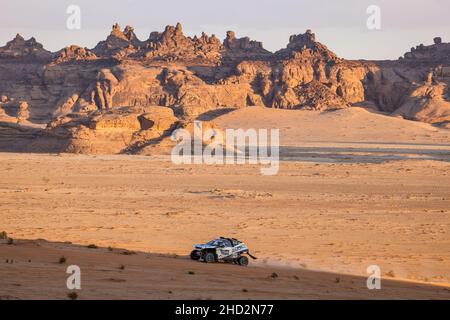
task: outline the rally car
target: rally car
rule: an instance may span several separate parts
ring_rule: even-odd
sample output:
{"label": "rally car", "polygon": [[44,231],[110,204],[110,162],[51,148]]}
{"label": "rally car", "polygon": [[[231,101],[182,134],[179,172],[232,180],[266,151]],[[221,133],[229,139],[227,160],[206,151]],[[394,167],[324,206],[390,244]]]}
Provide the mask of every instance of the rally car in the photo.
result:
{"label": "rally car", "polygon": [[194,249],[191,253],[190,256],[192,260],[201,260],[207,263],[210,263],[222,261],[224,262],[238,264],[242,266],[247,266],[249,261],[247,257],[243,254],[246,254],[253,259],[258,259],[250,254],[247,246],[242,242],[234,238],[230,238],[220,237],[209,242],[205,244],[198,244],[194,245]]}

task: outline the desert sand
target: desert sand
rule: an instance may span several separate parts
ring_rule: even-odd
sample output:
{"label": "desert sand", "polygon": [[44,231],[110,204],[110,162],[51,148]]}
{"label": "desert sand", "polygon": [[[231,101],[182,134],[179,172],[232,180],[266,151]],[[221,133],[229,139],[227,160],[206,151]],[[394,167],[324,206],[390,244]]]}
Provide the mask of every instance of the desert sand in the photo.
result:
{"label": "desert sand", "polygon": [[[99,248],[93,249],[65,243],[50,243],[42,240],[26,241],[18,241],[13,245],[2,245],[1,254],[7,257],[8,263],[2,263],[0,268],[2,276],[0,280],[1,289],[0,299],[69,299],[69,294],[76,292],[78,300],[93,299],[184,299],[198,300],[221,299],[265,299],[269,300],[288,299],[448,299],[450,289],[446,287],[404,282],[390,280],[382,281],[382,290],[368,290],[366,286],[366,278],[300,269],[267,267],[250,267],[246,268],[224,264],[208,264],[191,261],[186,257],[158,255],[113,248]],[[74,263],[81,268],[81,290],[67,290],[66,285],[67,276],[66,268]],[[59,262],[62,257],[66,259],[64,264]]]}
{"label": "desert sand", "polygon": [[[66,298],[64,266],[57,264],[60,255],[68,256],[68,263],[85,265],[89,272],[80,298],[264,298],[450,298],[450,130],[375,113],[361,108],[353,108],[326,113],[267,109],[252,107],[231,112],[213,120],[223,128],[280,128],[281,160],[279,175],[262,176],[259,165],[173,165],[168,155],[147,157],[132,155],[98,156],[63,154],[0,153],[0,229],[15,239],[45,239],[49,241],[119,248],[141,252],[135,255],[122,255],[102,249],[96,251],[60,243],[18,241],[16,245],[0,244],[0,296],[14,298]],[[182,258],[190,252],[192,244],[204,242],[218,236],[231,236],[244,240],[258,258],[248,269],[226,265],[207,265]],[[366,267],[378,264],[386,282],[392,284],[392,291],[385,288],[376,293],[365,288]],[[198,279],[221,279],[212,287],[200,285]],[[281,275],[278,279],[267,278],[273,272]],[[121,273],[116,266],[121,264],[128,266]],[[15,259],[18,263],[6,264],[4,259]],[[176,259],[157,254],[184,256]]]}

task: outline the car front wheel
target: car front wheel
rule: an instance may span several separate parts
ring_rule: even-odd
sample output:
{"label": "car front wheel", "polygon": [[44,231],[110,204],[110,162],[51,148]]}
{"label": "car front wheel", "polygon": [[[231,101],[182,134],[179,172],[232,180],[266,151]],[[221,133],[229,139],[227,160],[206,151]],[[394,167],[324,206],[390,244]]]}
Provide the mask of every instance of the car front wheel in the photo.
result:
{"label": "car front wheel", "polygon": [[248,266],[249,261],[247,257],[245,256],[241,256],[238,260],[239,265],[244,266]]}
{"label": "car front wheel", "polygon": [[198,260],[200,259],[200,255],[198,251],[197,250],[193,250],[190,254],[190,258],[193,260]]}
{"label": "car front wheel", "polygon": [[213,253],[209,252],[210,253],[206,253],[203,257],[205,263],[211,263],[215,262],[215,257]]}

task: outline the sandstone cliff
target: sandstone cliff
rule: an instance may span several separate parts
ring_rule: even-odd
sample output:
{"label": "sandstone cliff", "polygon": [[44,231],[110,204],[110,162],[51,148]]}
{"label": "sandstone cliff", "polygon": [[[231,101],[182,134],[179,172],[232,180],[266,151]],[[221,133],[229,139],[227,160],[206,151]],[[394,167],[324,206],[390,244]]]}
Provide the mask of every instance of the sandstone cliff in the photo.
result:
{"label": "sandstone cliff", "polygon": [[[123,29],[115,23],[109,36],[92,49],[70,46],[54,53],[49,52],[33,38],[26,40],[19,35],[0,49],[0,122],[47,126],[39,135],[62,142],[62,151],[91,152],[80,141],[98,140],[103,141],[97,149],[106,152],[137,151],[136,147],[158,138],[168,132],[148,133],[141,125],[146,109],[160,107],[164,110],[171,110],[173,115],[165,114],[171,123],[188,122],[216,110],[259,105],[273,108],[331,110],[366,104],[375,105],[379,110],[415,120],[439,124],[450,123],[450,103],[448,92],[450,81],[450,44],[436,37],[432,46],[418,45],[397,61],[350,61],[340,58],[317,40],[313,31],[291,36],[286,47],[274,53],[265,50],[262,44],[246,37],[240,38],[231,30],[222,42],[214,35],[186,36],[181,25],[167,26],[163,32],[152,32],[146,40],[138,39],[132,27],[127,26]],[[108,142],[121,140],[117,147],[107,147]],[[111,129],[111,136],[104,135]]]}

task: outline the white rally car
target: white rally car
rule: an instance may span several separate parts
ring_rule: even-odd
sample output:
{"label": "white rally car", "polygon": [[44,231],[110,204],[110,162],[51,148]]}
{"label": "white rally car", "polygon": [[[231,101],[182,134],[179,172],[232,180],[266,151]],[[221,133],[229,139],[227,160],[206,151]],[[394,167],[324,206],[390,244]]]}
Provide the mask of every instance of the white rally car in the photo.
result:
{"label": "white rally car", "polygon": [[234,238],[230,238],[220,237],[209,242],[205,244],[198,244],[194,245],[194,249],[191,253],[190,256],[192,260],[201,260],[207,263],[210,263],[222,261],[230,263],[238,264],[242,266],[247,266],[249,261],[247,257],[243,254],[246,254],[252,258],[257,260],[257,258],[250,254],[247,246],[242,242]]}

